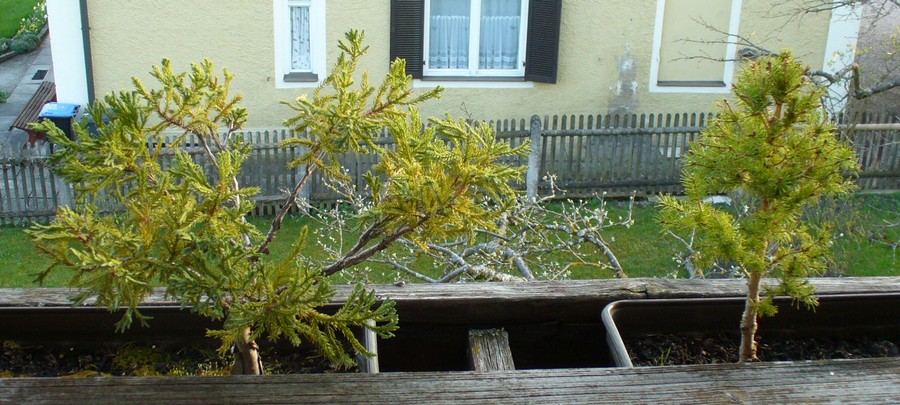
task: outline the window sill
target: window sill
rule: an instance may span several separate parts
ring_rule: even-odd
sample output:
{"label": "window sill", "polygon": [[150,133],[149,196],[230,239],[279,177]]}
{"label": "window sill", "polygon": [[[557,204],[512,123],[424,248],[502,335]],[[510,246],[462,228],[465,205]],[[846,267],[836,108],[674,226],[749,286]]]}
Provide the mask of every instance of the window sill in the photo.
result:
{"label": "window sill", "polygon": [[649,90],[652,93],[683,93],[706,94],[723,94],[731,92],[730,85],[723,81],[659,81],[655,83],[651,83]]}
{"label": "window sill", "polygon": [[726,84],[722,81],[659,81],[657,84],[658,87],[683,87],[706,88],[719,88],[726,87]]}
{"label": "window sill", "polygon": [[413,82],[413,88],[431,88],[439,86],[445,88],[477,88],[498,89],[526,89],[534,87],[534,82],[526,81],[521,77],[461,77],[455,76],[449,77],[426,77],[422,79],[415,79]]}
{"label": "window sill", "polygon": [[313,73],[302,73],[297,72],[293,73],[284,74],[283,81],[287,83],[310,83],[319,81],[317,74]]}
{"label": "window sill", "polygon": [[496,76],[493,77],[487,76],[424,76],[422,81],[442,81],[465,82],[523,82],[525,81],[523,77],[510,77],[506,76],[502,77]]}

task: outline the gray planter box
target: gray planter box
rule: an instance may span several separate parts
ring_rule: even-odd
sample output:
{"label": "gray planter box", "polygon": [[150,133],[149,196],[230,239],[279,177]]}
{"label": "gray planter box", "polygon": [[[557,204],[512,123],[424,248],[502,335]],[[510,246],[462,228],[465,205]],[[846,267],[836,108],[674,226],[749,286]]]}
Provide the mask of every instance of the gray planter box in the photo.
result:
{"label": "gray planter box", "polygon": [[[606,338],[614,363],[620,367],[633,367],[630,354],[625,347],[624,341],[640,336],[673,334],[692,336],[708,336],[724,332],[737,334],[744,305],[744,298],[701,298],[693,299],[627,300],[614,302],[606,306],[601,314],[606,330]],[[813,311],[802,307],[798,308],[787,298],[777,298],[778,315],[760,319],[758,333],[769,339],[817,336],[841,337],[870,336],[892,337],[900,340],[900,293],[883,294],[829,295],[819,296],[819,306]]]}

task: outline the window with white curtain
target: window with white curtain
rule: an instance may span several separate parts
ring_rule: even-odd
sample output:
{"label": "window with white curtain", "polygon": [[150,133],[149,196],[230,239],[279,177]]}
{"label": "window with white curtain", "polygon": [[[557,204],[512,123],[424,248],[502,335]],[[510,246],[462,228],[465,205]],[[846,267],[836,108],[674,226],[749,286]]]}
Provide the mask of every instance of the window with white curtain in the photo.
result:
{"label": "window with white curtain", "polygon": [[524,66],[527,13],[527,0],[426,0],[425,5],[424,75],[429,76],[455,76],[520,77],[524,75]]}
{"label": "window with white curtain", "polygon": [[280,88],[309,87],[317,85],[324,78],[325,64],[325,0],[273,0],[275,21],[276,87]]}
{"label": "window with white curtain", "polygon": [[309,1],[297,1],[290,4],[290,36],[291,40],[290,61],[290,70],[297,72],[311,72],[311,49],[310,26],[310,8]]}

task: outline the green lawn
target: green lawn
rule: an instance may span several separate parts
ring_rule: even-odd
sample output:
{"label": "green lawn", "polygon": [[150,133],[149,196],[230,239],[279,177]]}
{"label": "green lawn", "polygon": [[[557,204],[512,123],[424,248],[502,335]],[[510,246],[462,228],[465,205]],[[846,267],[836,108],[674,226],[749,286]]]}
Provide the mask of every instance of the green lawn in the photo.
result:
{"label": "green lawn", "polygon": [[21,20],[29,15],[39,0],[0,0],[0,10],[4,10],[0,15],[0,38],[10,38],[16,34],[20,26]]}
{"label": "green lawn", "polygon": [[824,210],[824,214],[833,221],[844,225],[836,227],[836,233],[845,235],[836,242],[833,250],[835,254],[835,275],[860,276],[874,276],[883,275],[896,276],[900,275],[900,253],[897,249],[900,245],[900,193],[892,194],[876,194],[861,196],[850,200],[849,206],[832,207]]}
{"label": "green lawn", "polygon": [[[809,223],[817,223],[823,218],[835,224],[837,234],[845,234],[834,244],[835,260],[829,275],[836,276],[900,276],[900,260],[894,247],[900,239],[900,193],[888,194],[857,195],[843,202],[824,204],[808,213]],[[605,236],[629,277],[687,277],[673,259],[679,247],[678,242],[664,235],[655,221],[656,207],[647,203],[638,203],[634,211],[635,225],[629,228],[612,228]],[[0,233],[0,287],[33,287],[34,274],[48,265],[48,261],[38,254],[21,228],[3,227]],[[300,218],[288,218],[271,248],[272,254],[267,260],[283,260],[301,227],[310,221]],[[392,283],[398,277],[384,266],[374,265],[369,277],[375,283]],[[572,279],[584,279],[610,277],[593,269],[575,269],[571,275]],[[611,218],[625,215],[627,206],[621,202],[610,202]],[[64,286],[65,273],[57,272],[47,281],[46,286]],[[323,251],[311,242],[306,250],[307,255],[321,257]],[[253,218],[252,222],[265,231],[268,227],[268,218]],[[336,275],[338,283],[352,278],[347,274]]]}

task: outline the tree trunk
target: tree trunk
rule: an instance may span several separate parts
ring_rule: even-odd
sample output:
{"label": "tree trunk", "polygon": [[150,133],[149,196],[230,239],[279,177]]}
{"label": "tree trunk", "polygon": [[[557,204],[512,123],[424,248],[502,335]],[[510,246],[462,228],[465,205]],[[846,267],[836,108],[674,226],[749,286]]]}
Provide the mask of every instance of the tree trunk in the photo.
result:
{"label": "tree trunk", "polygon": [[757,328],[757,322],[758,312],[757,307],[760,300],[759,292],[762,275],[753,272],[749,277],[747,283],[748,287],[748,291],[745,303],[745,308],[743,313],[740,327],[741,333],[741,341],[739,357],[739,362],[754,362],[759,361],[757,354],[757,344],[755,339]]}
{"label": "tree trunk", "polygon": [[251,331],[250,328],[245,328],[242,333],[242,340],[236,344],[233,352],[234,362],[231,371],[231,375],[261,375],[263,371],[261,359],[259,355],[258,346],[255,341],[250,340]]}

